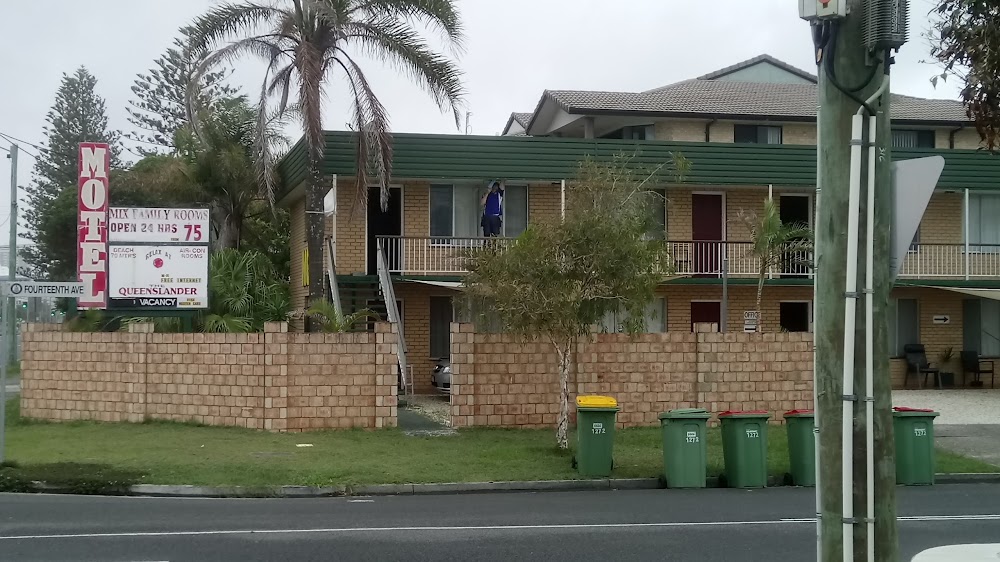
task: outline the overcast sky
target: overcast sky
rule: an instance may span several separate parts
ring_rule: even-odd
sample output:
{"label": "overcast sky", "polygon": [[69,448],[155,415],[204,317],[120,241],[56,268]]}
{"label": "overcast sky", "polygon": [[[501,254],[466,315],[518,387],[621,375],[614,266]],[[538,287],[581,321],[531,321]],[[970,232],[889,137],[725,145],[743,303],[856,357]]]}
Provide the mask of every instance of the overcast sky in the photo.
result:
{"label": "overcast sky", "polygon": [[[811,72],[814,68],[809,26],[797,17],[797,4],[790,0],[690,2],[676,0],[458,0],[468,38],[458,62],[464,71],[472,134],[499,134],[511,111],[533,111],[544,89],[643,90],[694,77],[766,53]],[[84,65],[99,79],[98,91],[106,100],[112,128],[129,130],[126,111],[135,74],[146,71],[176,36],[176,31],[216,2],[209,0],[52,0],[21,2],[5,1],[3,9],[4,33],[0,35],[0,132],[37,144],[43,140],[44,117],[51,105],[62,75]],[[366,67],[374,88],[389,111],[394,132],[458,133],[452,117],[442,114],[418,86],[371,61]],[[935,88],[928,82],[936,67],[920,63],[930,55],[927,41],[920,36],[927,30],[931,0],[911,1],[912,38],[899,55],[893,73],[893,92],[924,97],[956,97],[957,89],[951,84]],[[324,127],[342,130],[350,115],[345,90],[333,83],[324,110]],[[256,93],[264,74],[261,64],[238,61],[233,81],[248,93]],[[5,232],[10,210],[6,188],[0,194],[0,232]],[[30,186],[32,157],[20,159],[19,186]],[[7,187],[9,159],[0,164],[0,185]]]}

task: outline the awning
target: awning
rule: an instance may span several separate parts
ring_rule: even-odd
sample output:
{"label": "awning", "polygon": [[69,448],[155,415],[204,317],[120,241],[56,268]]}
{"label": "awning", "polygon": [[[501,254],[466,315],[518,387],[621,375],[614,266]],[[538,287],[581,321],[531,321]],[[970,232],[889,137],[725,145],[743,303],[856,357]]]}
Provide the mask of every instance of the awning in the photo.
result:
{"label": "awning", "polygon": [[1000,289],[975,288],[963,287],[934,286],[924,285],[920,285],[919,287],[945,290],[959,293],[986,299],[996,300],[1000,300]]}
{"label": "awning", "polygon": [[463,286],[461,282],[453,281],[438,281],[428,280],[408,279],[404,279],[405,282],[412,283],[417,283],[456,290],[462,290]]}

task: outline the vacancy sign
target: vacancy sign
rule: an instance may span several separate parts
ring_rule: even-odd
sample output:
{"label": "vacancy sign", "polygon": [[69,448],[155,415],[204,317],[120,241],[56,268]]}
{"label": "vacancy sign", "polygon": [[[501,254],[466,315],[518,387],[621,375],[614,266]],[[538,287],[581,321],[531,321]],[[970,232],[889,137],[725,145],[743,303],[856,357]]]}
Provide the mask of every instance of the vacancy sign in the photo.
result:
{"label": "vacancy sign", "polygon": [[80,143],[79,148],[78,177],[78,249],[77,264],[78,280],[84,285],[83,294],[78,297],[78,308],[103,308],[107,307],[108,291],[108,228],[110,148],[107,143]]}
{"label": "vacancy sign", "polygon": [[210,219],[209,209],[139,208],[112,207],[109,212],[109,242],[114,243],[177,243],[200,244],[208,243]]}

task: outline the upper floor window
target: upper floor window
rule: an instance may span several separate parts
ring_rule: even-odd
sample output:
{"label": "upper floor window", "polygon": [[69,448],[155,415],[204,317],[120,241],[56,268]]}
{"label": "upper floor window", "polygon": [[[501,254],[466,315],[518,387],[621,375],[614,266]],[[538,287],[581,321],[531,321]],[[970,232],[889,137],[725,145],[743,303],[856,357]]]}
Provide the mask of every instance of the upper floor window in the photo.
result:
{"label": "upper floor window", "polygon": [[[482,236],[482,217],[481,196],[486,192],[485,187],[468,185],[431,185],[430,190],[430,236],[445,238],[473,238]],[[523,233],[527,226],[528,205],[527,196],[527,185],[507,185],[504,189],[502,235],[506,237],[515,237]]]}
{"label": "upper floor window", "polygon": [[1000,194],[976,194],[969,197],[969,209],[968,213],[969,221],[968,229],[969,235],[969,245],[975,245],[972,251],[991,252],[1000,251],[1000,220],[996,219],[1000,216]]}
{"label": "upper floor window", "polygon": [[734,127],[734,143],[740,143],[763,144],[782,144],[782,126],[776,126],[753,125],[741,124],[736,124]]}
{"label": "upper floor window", "polygon": [[894,129],[892,132],[892,147],[905,149],[908,148],[935,148],[935,132],[932,130],[900,130]]}
{"label": "upper floor window", "polygon": [[655,139],[654,125],[639,125],[637,126],[627,126],[604,135],[600,138],[613,139],[638,140],[651,140]]}
{"label": "upper floor window", "polygon": [[667,214],[667,201],[665,189],[658,188],[650,190],[650,203],[651,223],[652,229],[647,233],[647,237],[652,240],[666,240]]}

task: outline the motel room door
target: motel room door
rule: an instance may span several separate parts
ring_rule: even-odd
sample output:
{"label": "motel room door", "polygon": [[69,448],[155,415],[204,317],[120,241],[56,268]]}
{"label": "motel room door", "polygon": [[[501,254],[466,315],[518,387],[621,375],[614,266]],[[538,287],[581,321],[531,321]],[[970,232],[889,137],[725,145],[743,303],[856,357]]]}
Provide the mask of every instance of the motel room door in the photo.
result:
{"label": "motel room door", "polygon": [[691,301],[691,319],[692,333],[696,324],[703,324],[707,323],[712,324],[721,325],[721,301]]}
{"label": "motel room door", "polygon": [[692,219],[693,261],[693,272],[695,277],[717,277],[721,274],[724,233],[724,193],[694,193],[692,197]]}

